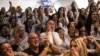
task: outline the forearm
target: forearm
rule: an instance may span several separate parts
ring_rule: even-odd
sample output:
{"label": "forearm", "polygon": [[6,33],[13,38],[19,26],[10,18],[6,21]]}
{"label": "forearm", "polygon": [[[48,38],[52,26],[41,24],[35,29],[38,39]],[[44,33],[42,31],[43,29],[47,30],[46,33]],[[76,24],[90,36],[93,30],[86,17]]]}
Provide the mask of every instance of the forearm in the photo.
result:
{"label": "forearm", "polygon": [[53,54],[60,55],[61,53],[61,52],[60,48],[54,45],[53,45],[49,48],[51,49]]}
{"label": "forearm", "polygon": [[95,38],[96,37],[90,36],[88,36],[88,40],[89,40],[96,45],[97,48],[95,52],[94,50],[94,53],[97,53],[99,49],[100,52],[100,45]]}
{"label": "forearm", "polygon": [[9,3],[10,5],[9,10],[10,10],[12,6],[12,2],[10,0]]}
{"label": "forearm", "polygon": [[48,47],[45,47],[41,53],[40,52],[39,56],[47,56],[48,50],[49,50]]}
{"label": "forearm", "polygon": [[100,50],[100,44],[95,40],[93,41],[99,50]]}

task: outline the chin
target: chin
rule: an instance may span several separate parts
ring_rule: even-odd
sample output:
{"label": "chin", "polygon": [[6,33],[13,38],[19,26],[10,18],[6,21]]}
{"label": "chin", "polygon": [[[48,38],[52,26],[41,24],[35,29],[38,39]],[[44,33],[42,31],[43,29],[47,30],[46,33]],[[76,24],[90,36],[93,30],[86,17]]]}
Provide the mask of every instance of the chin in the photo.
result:
{"label": "chin", "polygon": [[40,44],[34,44],[30,46],[36,47],[40,46],[38,45]]}
{"label": "chin", "polygon": [[38,44],[33,45],[37,47],[40,45]]}

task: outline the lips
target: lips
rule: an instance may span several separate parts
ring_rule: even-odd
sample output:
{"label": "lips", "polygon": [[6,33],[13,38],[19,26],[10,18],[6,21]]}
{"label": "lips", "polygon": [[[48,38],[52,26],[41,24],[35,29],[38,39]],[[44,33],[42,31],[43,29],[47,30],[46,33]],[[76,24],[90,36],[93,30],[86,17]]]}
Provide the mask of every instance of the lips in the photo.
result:
{"label": "lips", "polygon": [[11,53],[13,51],[10,49],[8,49],[8,52]]}
{"label": "lips", "polygon": [[8,49],[5,54],[10,55],[12,54],[12,50]]}
{"label": "lips", "polygon": [[40,43],[37,41],[33,42],[36,43]]}

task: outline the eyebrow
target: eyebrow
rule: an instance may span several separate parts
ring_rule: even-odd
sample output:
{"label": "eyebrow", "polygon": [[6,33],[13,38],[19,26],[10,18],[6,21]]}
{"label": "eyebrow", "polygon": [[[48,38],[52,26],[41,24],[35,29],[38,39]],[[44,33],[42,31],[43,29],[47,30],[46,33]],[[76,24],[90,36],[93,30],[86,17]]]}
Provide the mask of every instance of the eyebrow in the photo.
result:
{"label": "eyebrow", "polygon": [[39,37],[29,37],[29,39],[38,38],[39,40]]}

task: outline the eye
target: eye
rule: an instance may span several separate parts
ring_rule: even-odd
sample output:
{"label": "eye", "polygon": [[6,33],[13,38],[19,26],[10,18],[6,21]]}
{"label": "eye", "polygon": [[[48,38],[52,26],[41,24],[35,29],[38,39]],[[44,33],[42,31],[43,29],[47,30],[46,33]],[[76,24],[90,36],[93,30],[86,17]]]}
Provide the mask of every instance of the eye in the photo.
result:
{"label": "eye", "polygon": [[77,47],[77,45],[74,45],[74,47]]}

